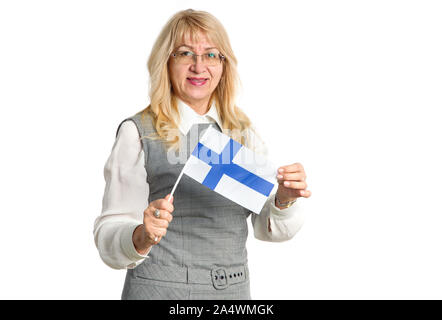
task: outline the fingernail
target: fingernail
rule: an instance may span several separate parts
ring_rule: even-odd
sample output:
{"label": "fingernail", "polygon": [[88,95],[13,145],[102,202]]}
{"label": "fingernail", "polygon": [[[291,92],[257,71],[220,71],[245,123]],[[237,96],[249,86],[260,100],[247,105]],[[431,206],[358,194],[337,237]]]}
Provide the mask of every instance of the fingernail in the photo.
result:
{"label": "fingernail", "polygon": [[281,175],[277,175],[278,180],[279,179],[282,179],[284,177]]}
{"label": "fingernail", "polygon": [[282,173],[282,172],[285,170],[281,168],[277,170],[279,171],[278,172]]}
{"label": "fingernail", "polygon": [[287,181],[285,181],[284,184],[285,186],[289,186],[289,182]]}

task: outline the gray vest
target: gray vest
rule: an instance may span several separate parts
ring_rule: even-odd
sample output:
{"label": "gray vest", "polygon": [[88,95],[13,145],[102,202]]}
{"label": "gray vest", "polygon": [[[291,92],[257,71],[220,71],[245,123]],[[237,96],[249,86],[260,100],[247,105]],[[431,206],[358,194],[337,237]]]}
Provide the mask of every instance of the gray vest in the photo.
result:
{"label": "gray vest", "polygon": [[[128,269],[121,299],[250,299],[249,277],[246,244],[248,232],[246,219],[251,212],[187,176],[183,175],[174,193],[174,204],[173,219],[168,228],[167,233],[158,244],[153,246],[148,257],[134,269]],[[165,197],[172,189],[184,165],[184,162],[172,163],[168,161],[166,145],[162,141],[143,138],[142,144],[145,155],[145,166],[149,188],[149,202]],[[197,124],[192,127],[186,137],[180,137],[185,144],[181,144],[181,153],[185,147],[187,159],[198,141],[189,137],[199,137],[209,125],[220,130],[217,124]],[[141,137],[156,134],[150,115],[142,119],[140,111],[136,114],[122,121],[130,120],[134,122]],[[178,160],[178,151],[174,154]]]}

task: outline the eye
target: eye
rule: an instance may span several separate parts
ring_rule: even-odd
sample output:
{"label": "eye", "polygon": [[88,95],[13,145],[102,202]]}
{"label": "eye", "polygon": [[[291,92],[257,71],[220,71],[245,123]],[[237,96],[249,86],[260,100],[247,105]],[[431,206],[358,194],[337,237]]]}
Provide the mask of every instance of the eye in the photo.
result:
{"label": "eye", "polygon": [[215,59],[217,57],[215,53],[207,53],[207,57],[210,59]]}
{"label": "eye", "polygon": [[178,53],[180,54],[179,55],[184,57],[185,56],[192,56],[193,54],[192,52],[188,51],[182,51]]}

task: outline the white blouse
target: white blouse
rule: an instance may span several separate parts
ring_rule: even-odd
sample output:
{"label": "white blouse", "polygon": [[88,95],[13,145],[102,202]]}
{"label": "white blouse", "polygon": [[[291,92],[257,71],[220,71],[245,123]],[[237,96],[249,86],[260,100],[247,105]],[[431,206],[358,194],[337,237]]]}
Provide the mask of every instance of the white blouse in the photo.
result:
{"label": "white blouse", "polygon": [[[134,268],[149,256],[149,252],[143,256],[137,252],[132,241],[132,236],[136,227],[143,223],[143,214],[148,205],[149,185],[146,181],[145,156],[136,126],[132,121],[125,121],[121,126],[115,141],[110,155],[104,167],[104,176],[106,184],[102,201],[102,213],[95,220],[93,233],[96,246],[103,261],[112,268],[117,269]],[[265,241],[279,242],[291,239],[301,227],[304,220],[304,215],[298,201],[290,207],[282,210],[275,206],[275,194],[272,193],[260,214],[251,213],[251,219],[255,238]],[[181,120],[179,129],[185,136],[192,125],[198,123],[210,123],[217,122],[222,127],[214,103],[205,115],[199,115],[189,106],[179,99],[178,104]],[[255,151],[266,155],[265,144],[256,135],[251,139],[259,143]]]}

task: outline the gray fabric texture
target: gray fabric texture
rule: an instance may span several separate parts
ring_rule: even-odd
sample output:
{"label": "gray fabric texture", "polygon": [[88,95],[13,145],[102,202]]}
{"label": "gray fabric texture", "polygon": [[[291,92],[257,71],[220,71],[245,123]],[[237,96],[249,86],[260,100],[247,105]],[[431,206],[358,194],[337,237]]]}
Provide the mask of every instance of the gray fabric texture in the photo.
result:
{"label": "gray fabric texture", "polygon": [[[122,294],[122,299],[251,299],[248,273],[246,242],[248,233],[246,220],[250,211],[213,191],[184,174],[174,194],[174,206],[173,219],[168,228],[167,234],[158,244],[153,246],[148,257],[134,269],[128,269]],[[169,163],[165,143],[161,140],[154,140],[145,137],[156,133],[151,116],[143,116],[140,112],[122,121],[118,127],[117,135],[123,121],[134,121],[140,135],[145,156],[145,166],[149,188],[149,202],[165,197],[171,190],[185,163]],[[221,132],[217,124],[194,124],[185,138],[181,135],[181,152],[186,151],[186,160],[206,128],[210,125]],[[178,150],[174,155],[178,158]]]}

